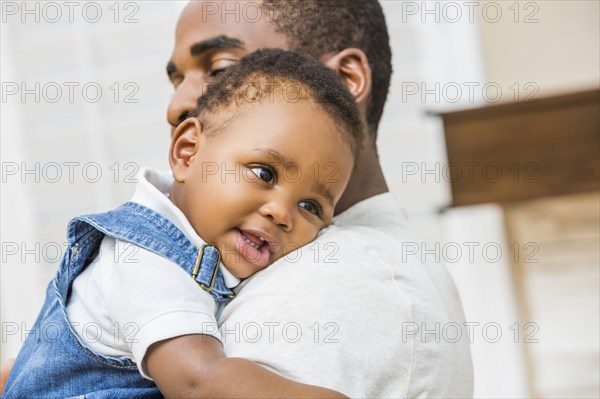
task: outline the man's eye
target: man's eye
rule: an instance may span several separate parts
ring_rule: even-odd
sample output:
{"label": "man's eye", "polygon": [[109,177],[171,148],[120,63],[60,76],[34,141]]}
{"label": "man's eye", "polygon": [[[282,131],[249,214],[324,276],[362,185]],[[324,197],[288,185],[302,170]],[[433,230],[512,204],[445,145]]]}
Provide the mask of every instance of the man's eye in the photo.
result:
{"label": "man's eye", "polygon": [[210,77],[216,77],[220,75],[228,69],[226,68],[221,68],[223,69],[219,69],[211,70],[210,73]]}
{"label": "man's eye", "polygon": [[316,203],[309,201],[301,201],[298,206],[318,216],[321,216],[322,212],[321,207]]}
{"label": "man's eye", "polygon": [[268,168],[259,166],[254,166],[256,167],[251,167],[252,172],[260,179],[268,183],[269,184],[275,184],[275,177],[273,172]]}
{"label": "man's eye", "polygon": [[209,73],[211,77],[215,77],[221,74],[226,71],[229,67],[237,63],[237,60],[233,59],[225,58],[218,58],[220,59],[213,60],[210,66],[210,73]]}

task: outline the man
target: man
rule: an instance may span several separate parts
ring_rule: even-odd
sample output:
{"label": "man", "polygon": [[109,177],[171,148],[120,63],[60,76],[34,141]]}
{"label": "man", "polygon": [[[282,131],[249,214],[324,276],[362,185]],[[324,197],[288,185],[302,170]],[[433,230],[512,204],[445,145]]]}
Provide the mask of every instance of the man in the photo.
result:
{"label": "man", "polygon": [[453,283],[442,265],[428,265],[403,253],[403,243],[420,241],[408,225],[398,204],[389,193],[378,159],[376,144],[377,130],[390,83],[391,55],[384,16],[377,0],[321,1],[280,1],[262,3],[259,10],[255,2],[191,2],[183,12],[176,29],[176,45],[167,69],[176,91],[168,110],[169,124],[176,126],[194,106],[204,87],[222,70],[246,54],[259,48],[274,47],[297,50],[319,59],[336,71],[358,103],[366,131],[361,160],[336,210],[335,225],[323,233],[315,243],[280,261],[243,283],[237,297],[220,314],[221,331],[227,356],[248,358],[293,379],[338,390],[352,397],[466,397],[472,395],[472,367],[461,305]]}
{"label": "man", "polygon": [[[173,127],[186,118],[204,89],[219,73],[243,56],[260,48],[273,47],[298,50],[319,59],[336,71],[358,103],[366,134],[360,162],[336,210],[334,225],[322,233],[314,243],[281,260],[242,283],[238,295],[219,315],[223,342],[227,356],[247,358],[292,379],[337,390],[351,397],[472,397],[472,366],[461,304],[451,279],[442,264],[422,264],[420,257],[406,256],[402,244],[420,242],[408,224],[398,204],[388,190],[378,159],[376,144],[377,130],[390,83],[391,57],[384,15],[376,0],[301,1],[280,0],[272,2],[191,2],[182,13],[176,29],[176,45],[166,70],[176,90],[168,109],[168,121]],[[333,179],[336,165],[331,165]]]}

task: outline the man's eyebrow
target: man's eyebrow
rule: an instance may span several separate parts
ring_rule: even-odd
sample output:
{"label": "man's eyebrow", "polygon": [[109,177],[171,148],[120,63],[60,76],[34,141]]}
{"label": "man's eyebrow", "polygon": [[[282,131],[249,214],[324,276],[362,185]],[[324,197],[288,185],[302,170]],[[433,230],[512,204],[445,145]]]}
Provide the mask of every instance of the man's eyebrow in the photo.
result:
{"label": "man's eyebrow", "polygon": [[[190,53],[192,57],[197,57],[208,51],[219,49],[245,49],[244,43],[239,39],[224,35],[220,35],[192,44],[190,47]],[[167,75],[170,77],[177,71],[177,67],[173,61],[168,61],[166,68]]]}
{"label": "man's eyebrow", "polygon": [[[275,163],[280,165],[285,168],[289,165],[295,164],[278,151],[272,149],[254,148],[252,151],[270,160]],[[334,197],[331,192],[326,185],[320,182],[314,182],[313,189],[324,198],[326,199],[329,204],[333,207],[334,205]]]}
{"label": "man's eyebrow", "polygon": [[190,46],[190,53],[192,57],[196,57],[207,51],[218,49],[245,49],[244,43],[239,39],[224,35],[220,35],[195,43]]}

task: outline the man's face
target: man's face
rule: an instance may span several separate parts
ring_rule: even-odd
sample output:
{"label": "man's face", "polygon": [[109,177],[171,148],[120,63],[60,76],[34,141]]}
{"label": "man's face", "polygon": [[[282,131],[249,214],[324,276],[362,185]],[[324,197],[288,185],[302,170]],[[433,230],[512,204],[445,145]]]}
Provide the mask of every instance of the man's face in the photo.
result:
{"label": "man's face", "polygon": [[243,56],[260,48],[277,48],[288,49],[285,35],[276,32],[274,26],[270,24],[268,12],[262,11],[259,17],[257,4],[250,9],[243,8],[245,2],[215,2],[193,1],[186,6],[179,20],[176,30],[175,47],[167,67],[167,73],[176,90],[168,107],[167,118],[173,129],[187,117],[187,113],[195,107],[198,99],[217,74],[238,61]]}
{"label": "man's face", "polygon": [[221,251],[223,262],[234,275],[240,278],[248,277],[285,255],[312,241],[320,230],[331,222],[335,205],[339,199],[350,177],[353,164],[352,153],[333,120],[310,99],[292,103],[279,99],[246,106],[222,129],[212,135],[201,132],[181,183],[178,187],[178,194],[172,198],[201,237]]}

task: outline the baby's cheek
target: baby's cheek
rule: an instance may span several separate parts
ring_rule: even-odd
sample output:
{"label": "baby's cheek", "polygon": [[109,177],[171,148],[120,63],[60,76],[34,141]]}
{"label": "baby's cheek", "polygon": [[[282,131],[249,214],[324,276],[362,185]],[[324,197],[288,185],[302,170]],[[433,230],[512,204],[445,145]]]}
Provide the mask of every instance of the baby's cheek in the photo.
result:
{"label": "baby's cheek", "polygon": [[221,260],[229,272],[239,279],[244,279],[252,275],[258,271],[254,265],[249,264],[241,259],[240,253],[227,252],[229,253],[221,254]]}

